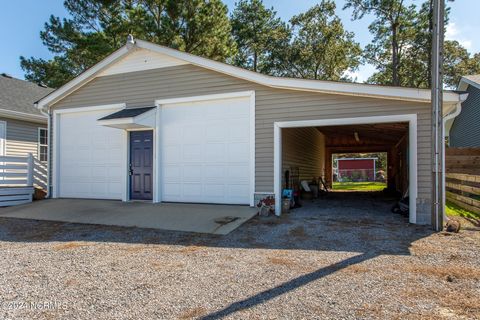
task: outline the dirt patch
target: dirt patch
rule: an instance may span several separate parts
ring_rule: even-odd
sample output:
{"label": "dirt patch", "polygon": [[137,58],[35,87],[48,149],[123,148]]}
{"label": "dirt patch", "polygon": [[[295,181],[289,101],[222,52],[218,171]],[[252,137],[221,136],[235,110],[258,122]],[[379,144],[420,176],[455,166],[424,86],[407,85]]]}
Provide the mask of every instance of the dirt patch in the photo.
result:
{"label": "dirt patch", "polygon": [[302,226],[298,226],[289,230],[289,235],[292,236],[299,238],[307,238],[307,234],[304,227]]}
{"label": "dirt patch", "polygon": [[404,271],[409,272],[414,274],[418,274],[426,276],[433,276],[438,278],[447,279],[461,279],[476,280],[480,280],[480,268],[476,268],[464,266],[450,264],[441,266],[424,265],[420,265],[404,265],[397,269],[400,271]]}
{"label": "dirt patch", "polygon": [[201,307],[195,307],[197,308],[189,309],[188,309],[181,314],[181,315],[177,318],[181,320],[192,319],[200,317],[205,314],[206,314],[207,310],[205,308]]}
{"label": "dirt patch", "polygon": [[77,279],[69,278],[71,279],[67,279],[65,282],[65,286],[68,287],[72,287],[77,285],[78,284],[78,280]]}
{"label": "dirt patch", "polygon": [[476,315],[480,314],[480,300],[478,299],[478,295],[470,290],[465,290],[465,288],[450,288],[448,289],[439,287],[435,288],[434,287],[427,289],[418,286],[414,288],[408,288],[401,291],[399,296],[406,305],[413,307],[418,304],[435,302],[440,306],[436,308],[437,316],[432,314],[426,319],[438,319],[438,315],[445,316],[450,315],[444,319],[449,319],[461,317],[466,317],[469,319],[477,319]]}
{"label": "dirt patch", "polygon": [[352,273],[365,273],[372,272],[372,269],[362,265],[358,264],[353,264],[355,265],[351,265],[342,270],[341,271],[341,272]]}
{"label": "dirt patch", "polygon": [[181,249],[177,251],[184,254],[186,254],[194,253],[200,251],[204,249],[204,247],[197,246],[195,245],[191,245],[193,246],[187,246]]}
{"label": "dirt patch", "polygon": [[71,241],[73,242],[68,242],[59,244],[54,246],[53,249],[53,250],[57,251],[66,250],[70,250],[84,247],[91,246],[92,246],[92,244],[85,242],[75,241]]}
{"label": "dirt patch", "polygon": [[282,266],[293,267],[297,265],[296,262],[290,259],[282,257],[268,257],[267,259],[269,264],[280,265]]}

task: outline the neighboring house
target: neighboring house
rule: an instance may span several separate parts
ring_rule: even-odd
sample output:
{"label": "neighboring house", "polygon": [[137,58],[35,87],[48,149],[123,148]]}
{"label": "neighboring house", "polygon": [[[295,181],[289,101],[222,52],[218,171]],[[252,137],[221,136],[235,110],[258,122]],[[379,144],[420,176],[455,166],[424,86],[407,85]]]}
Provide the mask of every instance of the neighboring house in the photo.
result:
{"label": "neighboring house", "polygon": [[376,162],[379,158],[336,158],[337,166],[337,177],[339,181],[375,181]]}
{"label": "neighboring house", "polygon": [[468,97],[462,104],[461,110],[460,114],[446,123],[446,134],[449,138],[449,147],[480,147],[480,75],[471,75],[462,77],[458,89],[460,91],[468,92]]}
{"label": "neighboring house", "polygon": [[54,90],[26,81],[14,78],[6,74],[0,74],[0,155],[11,156],[27,156],[30,152],[37,159],[43,162],[48,161],[47,132],[47,117],[34,107],[33,103]]}
{"label": "neighboring house", "polygon": [[[294,168],[300,179],[309,179],[321,175],[332,177],[331,153],[354,152],[386,152],[400,165],[409,165],[410,221],[414,223],[429,223],[431,212],[431,121],[430,90],[323,81],[271,77],[143,41],[130,42],[73,80],[37,102],[38,108],[51,115],[52,145],[51,187],[53,197],[116,199],[126,201],[140,199],[152,201],[237,204],[254,205],[259,198],[270,195],[275,197],[276,212],[280,214],[281,192],[286,183],[288,167]],[[444,92],[444,113],[453,112],[461,102],[463,96],[454,92]],[[356,143],[350,127],[354,127],[360,138]]]}

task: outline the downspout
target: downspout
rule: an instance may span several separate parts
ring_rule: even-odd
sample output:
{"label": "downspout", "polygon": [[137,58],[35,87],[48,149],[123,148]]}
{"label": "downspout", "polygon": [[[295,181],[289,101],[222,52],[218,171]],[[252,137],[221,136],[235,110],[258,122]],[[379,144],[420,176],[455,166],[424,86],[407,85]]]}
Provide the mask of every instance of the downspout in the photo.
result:
{"label": "downspout", "polygon": [[[450,120],[452,120],[460,114],[462,109],[461,102],[457,103],[454,111],[446,115],[443,119],[443,141],[445,141],[445,131],[446,122]],[[445,163],[446,159],[445,152],[445,147],[442,156],[442,177],[443,185],[446,189],[446,167]],[[443,208],[447,207],[446,206],[446,190],[443,192],[442,203]],[[447,215],[445,210],[443,210],[443,218],[445,222],[449,220],[450,220]]]}
{"label": "downspout", "polygon": [[43,109],[38,108],[38,104],[36,102],[34,105],[35,108],[39,109],[40,113],[45,116],[47,117],[47,126],[48,130],[47,141],[47,152],[48,156],[47,161],[47,191],[46,198],[50,198],[51,175],[51,165],[52,161],[51,152],[51,138],[50,138],[52,133],[51,128],[51,116],[50,112],[44,112]]}

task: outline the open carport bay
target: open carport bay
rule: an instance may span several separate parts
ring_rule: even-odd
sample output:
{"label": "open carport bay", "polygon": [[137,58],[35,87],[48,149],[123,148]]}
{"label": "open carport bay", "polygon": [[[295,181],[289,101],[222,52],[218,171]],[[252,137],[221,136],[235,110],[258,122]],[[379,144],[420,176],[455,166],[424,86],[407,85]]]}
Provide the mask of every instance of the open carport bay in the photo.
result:
{"label": "open carport bay", "polygon": [[[410,185],[409,132],[409,122],[394,122],[390,123],[355,124],[351,125],[330,125],[311,127],[282,128],[282,188],[299,190],[301,197],[305,194],[304,190],[301,186],[301,180],[309,183],[313,180],[318,180],[320,176],[331,193],[334,180],[334,175],[332,155],[341,154],[356,154],[383,153],[387,155],[387,163],[385,175],[385,184],[390,194],[395,195],[390,201],[390,206],[399,200],[400,196],[408,193]],[[343,192],[335,196],[348,202],[352,199],[347,194]],[[332,206],[335,204],[327,202],[329,198],[324,198],[325,206]],[[375,179],[376,172],[369,174],[369,180]],[[363,208],[363,203],[358,202],[359,209]],[[324,190],[324,186],[319,182],[319,188]]]}

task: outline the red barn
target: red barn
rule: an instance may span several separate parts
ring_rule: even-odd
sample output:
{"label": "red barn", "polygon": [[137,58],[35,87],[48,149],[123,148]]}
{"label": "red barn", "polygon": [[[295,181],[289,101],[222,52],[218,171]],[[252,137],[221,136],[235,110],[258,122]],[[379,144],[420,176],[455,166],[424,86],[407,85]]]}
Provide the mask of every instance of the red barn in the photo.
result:
{"label": "red barn", "polygon": [[337,163],[337,176],[339,181],[345,180],[354,181],[375,181],[376,161],[379,158],[340,158],[336,159]]}

